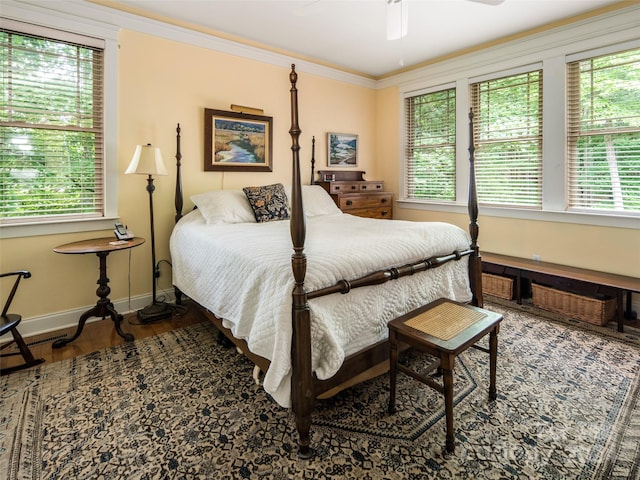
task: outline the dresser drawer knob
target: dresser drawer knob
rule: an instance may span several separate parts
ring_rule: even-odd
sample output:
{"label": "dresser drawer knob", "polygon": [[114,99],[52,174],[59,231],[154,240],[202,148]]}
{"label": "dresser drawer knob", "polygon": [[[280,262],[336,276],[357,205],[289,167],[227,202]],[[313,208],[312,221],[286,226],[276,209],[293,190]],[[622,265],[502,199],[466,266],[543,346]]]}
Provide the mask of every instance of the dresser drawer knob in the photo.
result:
{"label": "dresser drawer knob", "polygon": [[386,198],[382,198],[381,201],[381,203],[386,203],[388,199]]}
{"label": "dresser drawer knob", "polygon": [[381,212],[382,216],[384,216],[388,215],[388,211],[384,210]]}
{"label": "dresser drawer knob", "polygon": [[356,185],[352,185],[351,188],[353,190],[357,189],[357,186]]}
{"label": "dresser drawer knob", "polygon": [[351,200],[347,200],[346,203],[347,206],[351,206],[352,205],[352,201]]}

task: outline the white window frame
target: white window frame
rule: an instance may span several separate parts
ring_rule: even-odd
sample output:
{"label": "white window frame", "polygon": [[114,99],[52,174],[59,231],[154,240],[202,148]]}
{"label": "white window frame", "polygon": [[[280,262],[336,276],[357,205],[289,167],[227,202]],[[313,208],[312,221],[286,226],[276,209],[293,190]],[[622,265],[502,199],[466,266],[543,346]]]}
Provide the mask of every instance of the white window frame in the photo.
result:
{"label": "white window frame", "polygon": [[457,170],[456,201],[452,203],[407,198],[403,183],[399,183],[398,208],[404,208],[466,214],[469,169],[468,162],[469,133],[468,128],[468,115],[470,104],[469,84],[471,80],[504,75],[541,62],[543,73],[543,188],[542,211],[500,206],[481,207],[481,215],[500,217],[640,229],[640,218],[627,212],[587,213],[568,210],[566,200],[568,193],[566,162],[566,70],[568,61],[640,47],[636,24],[627,16],[628,25],[614,15],[600,21],[602,26],[600,35],[592,35],[595,27],[592,22],[560,29],[552,34],[547,33],[527,39],[435,64],[398,79],[399,95],[399,131],[400,145],[398,151],[401,171],[398,178],[404,179],[404,158],[405,135],[403,122],[405,117],[404,98],[452,81],[457,82]]}
{"label": "white window frame", "polygon": [[118,27],[89,20],[80,22],[78,17],[58,12],[54,15],[50,10],[36,5],[19,5],[9,3],[3,6],[0,19],[2,25],[20,30],[18,22],[49,28],[101,39],[105,42],[104,55],[104,153],[105,184],[104,216],[92,219],[50,219],[35,223],[15,223],[0,225],[0,238],[13,238],[111,229],[118,216],[117,208],[118,204],[117,129],[117,109],[118,99],[117,80],[118,76],[117,41]]}

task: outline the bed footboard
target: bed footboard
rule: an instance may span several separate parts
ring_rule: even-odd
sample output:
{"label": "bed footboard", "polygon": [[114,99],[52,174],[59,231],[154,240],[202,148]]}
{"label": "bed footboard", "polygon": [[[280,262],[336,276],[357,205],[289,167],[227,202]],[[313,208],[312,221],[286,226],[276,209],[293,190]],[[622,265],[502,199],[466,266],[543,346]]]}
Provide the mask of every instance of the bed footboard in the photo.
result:
{"label": "bed footboard", "polygon": [[395,280],[406,276],[410,276],[430,269],[439,267],[451,261],[458,260],[474,253],[474,249],[468,249],[463,251],[455,251],[448,255],[436,256],[417,262],[398,267],[394,267],[372,273],[354,280],[341,280],[332,286],[312,291],[307,294],[308,299],[318,298],[319,297],[336,293],[346,294],[353,289],[361,287],[383,284],[391,280]]}

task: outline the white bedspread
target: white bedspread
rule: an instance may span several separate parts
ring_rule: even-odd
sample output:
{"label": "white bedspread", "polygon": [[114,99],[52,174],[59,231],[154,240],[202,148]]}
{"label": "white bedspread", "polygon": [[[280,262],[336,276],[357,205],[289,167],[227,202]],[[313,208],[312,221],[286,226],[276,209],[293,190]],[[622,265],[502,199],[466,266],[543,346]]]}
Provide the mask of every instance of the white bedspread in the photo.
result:
{"label": "white bedspread", "polygon": [[[188,213],[176,226],[170,241],[174,283],[182,292],[220,317],[235,336],[246,340],[251,351],[270,360],[271,365],[264,379],[264,389],[282,406],[290,407],[291,349],[291,293],[294,285],[291,264],[292,248],[288,221],[208,225],[198,210]],[[380,285],[356,289],[346,295],[336,294],[311,300],[313,369],[319,379],[329,378],[337,372],[346,356],[386,338],[388,321],[419,306],[441,297],[467,302],[471,297],[467,269],[468,258],[464,258],[441,267]],[[466,231],[449,224],[367,219],[343,214],[307,218],[306,252],[307,262],[306,291],[332,285],[342,279],[353,279],[384,268],[400,265],[469,248],[469,239]]]}

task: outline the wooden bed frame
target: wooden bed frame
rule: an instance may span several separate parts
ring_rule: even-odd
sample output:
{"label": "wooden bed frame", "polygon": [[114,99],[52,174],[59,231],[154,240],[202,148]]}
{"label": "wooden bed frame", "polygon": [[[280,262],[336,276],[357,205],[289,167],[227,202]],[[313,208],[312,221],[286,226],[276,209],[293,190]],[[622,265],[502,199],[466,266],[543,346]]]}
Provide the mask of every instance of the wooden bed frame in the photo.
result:
{"label": "wooden bed frame", "polygon": [[[374,272],[357,279],[343,280],[332,286],[307,293],[304,285],[307,261],[304,251],[306,228],[302,202],[302,192],[299,139],[301,132],[298,121],[297,74],[293,63],[289,77],[290,81],[291,125],[290,129],[293,169],[292,180],[290,229],[293,248],[291,263],[295,283],[292,293],[292,321],[293,331],[291,351],[292,372],[291,387],[291,402],[298,434],[299,458],[309,458],[313,455],[310,446],[311,418],[316,398],[333,390],[361,375],[388,360],[389,347],[386,341],[382,341],[346,358],[340,370],[330,379],[318,380],[312,370],[310,312],[308,300],[336,293],[347,294],[351,289],[379,284],[440,266],[450,261],[469,256],[469,276],[473,305],[483,307],[481,274],[482,266],[477,242],[479,230],[477,221],[478,209],[475,180],[472,112],[468,115],[470,140],[469,153],[470,170],[468,211],[470,219],[469,227],[471,239],[470,247],[463,251],[456,251],[444,256],[434,257],[410,264]],[[265,373],[269,367],[269,360],[251,353],[245,341],[233,337],[231,331],[224,327],[221,320],[205,308],[198,305],[219,330]],[[177,170],[175,196],[176,222],[182,217],[183,199],[181,175],[180,128],[178,123],[177,132]],[[181,303],[181,293],[176,287],[176,302]]]}

